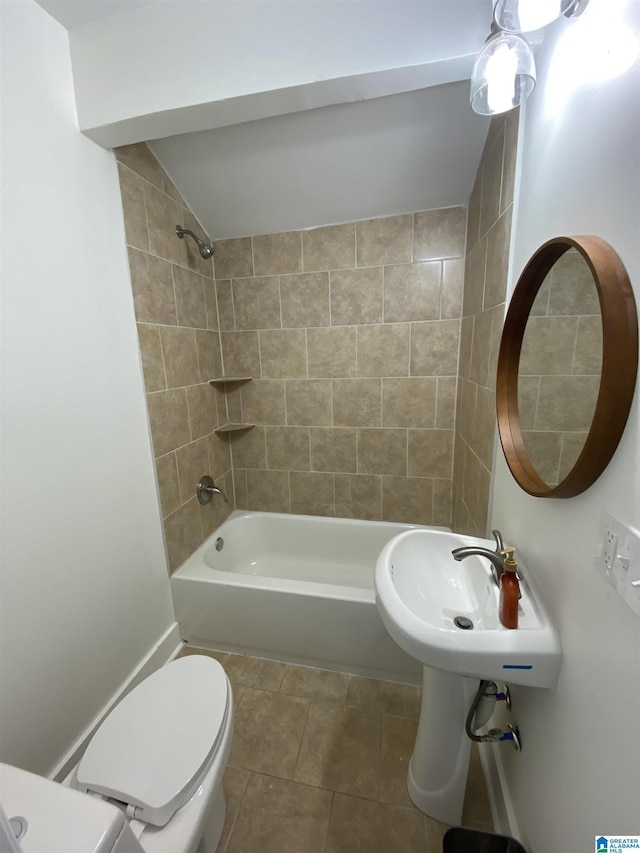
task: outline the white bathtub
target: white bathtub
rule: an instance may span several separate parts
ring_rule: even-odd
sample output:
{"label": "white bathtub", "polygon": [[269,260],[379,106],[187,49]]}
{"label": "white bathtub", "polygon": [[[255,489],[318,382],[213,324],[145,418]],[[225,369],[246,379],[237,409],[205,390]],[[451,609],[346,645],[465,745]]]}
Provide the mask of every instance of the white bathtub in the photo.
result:
{"label": "white bathtub", "polygon": [[[377,555],[390,538],[417,525],[256,512],[235,511],[170,578],[174,604],[183,639],[197,647],[250,654],[260,657],[416,684],[421,682],[421,666],[398,647],[388,635],[376,609],[373,577]],[[223,541],[222,550],[216,550],[216,542]]]}

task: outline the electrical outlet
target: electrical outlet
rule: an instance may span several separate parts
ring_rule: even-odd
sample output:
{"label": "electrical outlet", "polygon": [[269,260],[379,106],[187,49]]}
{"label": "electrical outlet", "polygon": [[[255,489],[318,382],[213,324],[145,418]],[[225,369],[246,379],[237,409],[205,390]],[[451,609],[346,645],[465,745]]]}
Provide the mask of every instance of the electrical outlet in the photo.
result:
{"label": "electrical outlet", "polygon": [[640,533],[619,521],[609,511],[604,510],[600,524],[599,551],[596,561],[596,568],[615,589],[618,594],[636,614],[640,617]]}

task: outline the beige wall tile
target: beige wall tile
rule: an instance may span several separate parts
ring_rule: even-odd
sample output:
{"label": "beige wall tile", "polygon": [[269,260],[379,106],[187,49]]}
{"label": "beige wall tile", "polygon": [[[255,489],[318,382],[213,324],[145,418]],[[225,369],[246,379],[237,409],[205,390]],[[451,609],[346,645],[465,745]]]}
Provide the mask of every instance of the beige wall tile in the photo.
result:
{"label": "beige wall tile", "polygon": [[204,383],[186,388],[186,393],[191,431],[191,436],[194,440],[210,433],[219,425],[216,405],[215,392],[211,385]]}
{"label": "beige wall tile", "polygon": [[200,275],[184,268],[173,265],[172,270],[174,281],[174,288],[177,312],[178,325],[204,329],[208,328],[204,281],[206,280]]}
{"label": "beige wall tile", "polygon": [[232,283],[233,299],[236,329],[279,329],[281,325],[280,302],[278,283],[278,278],[274,276],[268,277],[240,279],[234,279]]}
{"label": "beige wall tile", "polygon": [[276,425],[284,423],[286,419],[285,406],[284,380],[255,380],[243,385],[241,389],[242,409],[242,416],[245,422],[251,423]]}
{"label": "beige wall tile", "polygon": [[482,386],[478,386],[476,399],[475,432],[473,447],[477,456],[487,469],[492,469],[494,446],[497,422],[496,415],[496,401],[495,392]]}
{"label": "beige wall tile", "polygon": [[171,573],[192,553],[197,549],[203,540],[201,520],[198,501],[195,497],[165,519],[164,524]]}
{"label": "beige wall tile", "polygon": [[225,279],[249,277],[254,276],[252,252],[251,237],[243,237],[216,241],[213,243],[214,255],[214,264],[216,279]]}
{"label": "beige wall tile", "polygon": [[563,432],[563,442],[558,475],[560,483],[566,477],[576,462],[584,446],[588,433],[585,431],[581,432]]}
{"label": "beige wall tile", "polygon": [[400,323],[372,326],[357,326],[357,372],[359,377],[407,376],[409,365],[409,350],[410,328],[409,324]]}
{"label": "beige wall tile", "polygon": [[466,258],[462,316],[467,316],[475,314],[483,309],[487,244],[488,239],[484,238],[472,248]]}
{"label": "beige wall tile", "polygon": [[556,485],[559,481],[558,479],[563,436],[563,432],[549,432],[523,431],[523,437],[526,449],[535,469],[544,482],[550,485]]}
{"label": "beige wall tile", "polygon": [[167,387],[172,388],[198,384],[200,377],[198,365],[198,354],[196,346],[196,335],[193,329],[169,326],[161,326],[160,331],[167,383]]}
{"label": "beige wall tile", "polygon": [[224,370],[225,374],[231,376],[248,376],[260,379],[261,374],[260,367],[260,354],[258,340],[258,332],[251,331],[243,332],[221,332],[221,342]]}
{"label": "beige wall tile", "polygon": [[382,322],[383,300],[383,267],[373,267],[355,270],[348,270],[337,272],[332,271],[330,275],[331,289],[331,325],[348,325],[378,323]]}
{"label": "beige wall tile", "polygon": [[436,378],[412,378],[386,378],[382,380],[382,425],[386,427],[415,427],[434,428],[435,421],[437,382]]}
{"label": "beige wall tile", "polygon": [[487,234],[487,256],[483,308],[487,309],[504,302],[506,298],[512,207],[505,212],[492,227]]}
{"label": "beige wall tile", "polygon": [[302,271],[302,240],[300,231],[287,232],[262,235],[253,237],[253,248],[254,268],[256,276],[285,274],[290,273],[297,273]]}
{"label": "beige wall tile", "polygon": [[267,460],[267,468],[277,470],[297,470],[308,471],[310,467],[310,444],[309,429],[305,427],[270,426],[265,428]]}
{"label": "beige wall tile", "polygon": [[177,389],[152,393],[147,395],[147,403],[155,455],[161,456],[189,442],[191,437],[185,389]]}
{"label": "beige wall tile", "polygon": [[469,525],[474,534],[482,536],[487,536],[487,522],[491,476],[490,472],[485,468],[470,448],[466,445],[465,456],[463,486],[466,504],[469,514]]}
{"label": "beige wall tile", "polygon": [[569,374],[572,370],[578,322],[578,317],[542,316],[544,317],[529,317],[523,338],[518,370],[522,375]]}
{"label": "beige wall tile", "polygon": [[433,479],[433,505],[432,524],[438,526],[450,527],[452,522],[452,480],[448,479]]}
{"label": "beige wall tile", "polygon": [[[234,468],[233,473],[235,508],[244,510],[249,509],[247,475],[248,472],[244,469]],[[287,494],[287,509],[281,511],[288,512],[288,491]],[[256,475],[260,475],[263,471],[256,471]],[[288,488],[288,480],[287,482],[287,490]]]}
{"label": "beige wall tile", "polygon": [[128,248],[128,255],[136,318],[138,322],[162,324],[166,325],[177,324],[176,308],[171,267],[170,263],[136,249]]}
{"label": "beige wall tile", "polygon": [[599,377],[575,376],[543,376],[541,379],[535,425],[537,429],[546,430],[580,431],[589,429],[592,419],[599,387]]}
{"label": "beige wall tile", "polygon": [[206,382],[222,374],[222,370],[220,344],[220,337],[218,332],[197,329],[195,332],[199,365],[200,381]]}
{"label": "beige wall tile", "polygon": [[289,489],[289,474],[285,471],[261,470],[247,470],[246,474],[247,482],[247,509],[286,513],[290,512]]}
{"label": "beige wall tile", "polygon": [[162,170],[162,188],[164,192],[176,201],[183,207],[188,207],[184,199],[164,170]]}
{"label": "beige wall tile", "polygon": [[308,369],[309,377],[351,377],[356,375],[356,328],[352,326],[338,327],[312,328],[307,330],[307,341]]}
{"label": "beige wall tile", "polygon": [[175,201],[158,189],[145,183],[144,191],[149,237],[149,244],[151,253],[182,266],[188,266],[186,240],[191,238],[179,239],[175,232],[176,224],[182,224],[185,219],[185,210]]}
{"label": "beige wall tile", "polygon": [[519,123],[519,108],[511,110],[507,116],[505,124],[505,131],[504,154],[502,172],[502,182],[500,212],[502,213],[512,204],[514,195],[516,161],[517,151],[517,143]]}
{"label": "beige wall tile", "polygon": [[163,171],[159,163],[145,142],[122,146],[114,149],[118,161],[124,164],[130,169],[159,189],[162,189],[163,185],[162,177]]}
{"label": "beige wall tile", "polygon": [[195,496],[197,486],[203,476],[210,473],[209,468],[208,442],[206,438],[201,438],[180,448],[176,452],[179,479],[182,502],[185,503]]}
{"label": "beige wall tile", "polygon": [[482,172],[481,167],[478,170],[471,195],[469,201],[467,223],[466,246],[466,253],[469,253],[479,240],[480,214],[482,194]]}
{"label": "beige wall tile", "polygon": [[421,430],[409,429],[408,434],[408,464],[407,473],[411,477],[452,478],[453,449],[453,430]]}
{"label": "beige wall tile", "polygon": [[585,316],[579,318],[574,357],[572,368],[573,374],[599,375],[602,367],[602,322],[599,315]]}
{"label": "beige wall tile", "polygon": [[374,378],[369,379],[361,378],[359,379],[333,379],[332,386],[333,420],[334,426],[349,426],[372,427],[381,426],[381,380]]}
{"label": "beige wall tile", "polygon": [[536,414],[537,405],[540,383],[540,376],[534,376],[528,377],[522,376],[518,380],[518,411],[521,428],[531,430],[535,428]]}
{"label": "beige wall tile", "polygon": [[235,322],[232,291],[232,285],[230,280],[216,280],[215,284],[217,308],[220,331],[229,331],[235,329]]}
{"label": "beige wall tile", "polygon": [[470,362],[469,377],[478,384],[487,386],[488,381],[489,359],[491,343],[491,334],[492,312],[488,310],[475,315],[474,319],[473,340]]}
{"label": "beige wall tile", "polygon": [[331,270],[355,267],[355,222],[343,225],[327,226],[302,232],[304,271],[321,270]]}
{"label": "beige wall tile", "polygon": [[382,511],[382,481],[380,476],[339,473],[335,473],[335,513],[336,517],[380,520]]}
{"label": "beige wall tile", "polygon": [[315,379],[313,380],[293,380],[285,382],[285,394],[288,425],[311,426],[331,426],[331,380]]}
{"label": "beige wall tile", "polygon": [[119,163],[118,171],[122,201],[126,241],[128,245],[145,251],[149,251],[149,243],[144,200],[144,182],[139,176]]}
{"label": "beige wall tile", "polygon": [[459,376],[466,379],[471,379],[472,355],[472,350],[474,335],[474,330],[476,315],[470,315],[462,318],[460,328],[459,366],[458,371]]}
{"label": "beige wall tile", "polygon": [[460,317],[462,313],[462,302],[464,286],[464,277],[465,263],[463,258],[458,259],[451,259],[443,261],[442,289],[441,311],[440,315],[441,319],[456,319]]}
{"label": "beige wall tile", "polygon": [[280,276],[280,290],[282,309],[282,326],[293,328],[325,326],[329,326],[329,278],[328,273],[307,273],[307,274]]}
{"label": "beige wall tile", "polygon": [[306,332],[302,329],[279,330],[261,331],[259,336],[262,374],[262,378],[269,379],[301,378],[307,376],[306,343]]}
{"label": "beige wall tile", "polygon": [[229,434],[219,434],[212,431],[207,437],[209,464],[209,468],[208,472],[216,481],[232,468]]}
{"label": "beige wall tile", "polygon": [[236,432],[230,436],[230,442],[233,466],[239,468],[263,469],[267,467],[266,456],[265,428],[257,425],[255,428]]}
{"label": "beige wall tile", "polygon": [[549,314],[575,315],[600,314],[599,300],[596,288],[591,274],[586,262],[581,255],[576,252],[569,251],[559,258],[554,265],[549,303]]}
{"label": "beige wall tile", "polygon": [[491,146],[487,156],[483,160],[483,170],[482,203],[480,215],[480,235],[486,234],[496,221],[500,213],[500,206],[502,175],[502,165],[504,146],[504,133],[501,129],[495,141]]}
{"label": "beige wall tile", "polygon": [[181,498],[176,457],[175,452],[156,458],[156,468],[159,492],[163,518],[177,510],[181,505]]}
{"label": "beige wall tile", "polygon": [[453,207],[419,212],[414,215],[415,236],[413,257],[414,261],[423,260],[430,260],[462,257],[465,251],[466,224],[467,212],[465,207]]}
{"label": "beige wall tile", "polygon": [[371,474],[382,474],[407,475],[407,431],[403,429],[365,429],[358,429],[357,445],[358,459],[358,473]]}
{"label": "beige wall tile", "polygon": [[166,389],[166,383],[160,337],[160,326],[137,323],[137,327],[146,393]]}
{"label": "beige wall tile", "polygon": [[505,306],[504,303],[491,309],[491,325],[488,376],[488,386],[494,390],[496,389],[496,385],[497,367],[505,313]]}
{"label": "beige wall tile", "polygon": [[455,425],[455,414],[457,383],[457,377],[438,377],[437,384],[436,423],[435,424],[436,428],[443,429],[452,429]]}
{"label": "beige wall tile", "polygon": [[203,536],[204,539],[212,535],[215,531],[227,518],[233,508],[233,501],[232,482],[231,478],[222,477],[214,484],[220,488],[227,497],[229,503],[225,503],[222,497],[218,495],[214,495],[208,504],[199,506]]}
{"label": "beige wall tile", "polygon": [[217,302],[215,284],[213,280],[202,277],[204,286],[206,318],[206,328],[213,331],[219,331],[219,321],[217,311]]}
{"label": "beige wall tile", "polygon": [[337,428],[310,428],[311,467],[313,471],[338,472],[356,472],[356,428]]}
{"label": "beige wall tile", "polygon": [[419,524],[431,524],[433,513],[433,481],[429,479],[394,476],[385,476],[382,483],[383,489],[383,520]]}
{"label": "beige wall tile", "polygon": [[413,218],[411,214],[360,221],[356,223],[357,267],[411,262],[412,258],[413,238]]}
{"label": "beige wall tile", "polygon": [[440,315],[442,264],[437,262],[406,264],[384,267],[384,323],[432,319],[439,319]]}
{"label": "beige wall tile", "polygon": [[410,372],[412,376],[423,375],[455,375],[457,370],[460,321],[453,320],[435,322],[411,323],[411,355]]}
{"label": "beige wall tile", "polygon": [[476,404],[478,388],[477,384],[466,380],[460,380],[458,385],[460,398],[458,408],[458,420],[457,429],[460,435],[467,443],[472,444],[474,439]]}
{"label": "beige wall tile", "polygon": [[291,471],[290,476],[290,493],[291,512],[297,514],[333,517],[334,513],[334,473],[303,472]]}

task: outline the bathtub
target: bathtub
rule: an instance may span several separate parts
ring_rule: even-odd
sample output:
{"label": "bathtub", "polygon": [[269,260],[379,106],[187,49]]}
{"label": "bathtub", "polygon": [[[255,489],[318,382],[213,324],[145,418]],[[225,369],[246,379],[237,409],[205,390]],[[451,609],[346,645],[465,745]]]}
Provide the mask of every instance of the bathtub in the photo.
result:
{"label": "bathtub", "polygon": [[398,647],[386,632],[375,605],[374,570],[377,555],[389,539],[417,525],[244,511],[235,511],[171,577],[172,598],[184,641],[201,648],[243,653],[265,658],[414,684],[421,683],[421,666]]}

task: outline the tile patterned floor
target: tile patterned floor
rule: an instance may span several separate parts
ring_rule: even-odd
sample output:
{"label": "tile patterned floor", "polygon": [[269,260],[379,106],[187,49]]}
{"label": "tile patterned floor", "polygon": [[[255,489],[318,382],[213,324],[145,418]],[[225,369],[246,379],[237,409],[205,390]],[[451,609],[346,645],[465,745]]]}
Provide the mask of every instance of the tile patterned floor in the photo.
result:
{"label": "tile patterned floor", "polygon": [[[206,653],[222,662],[234,690],[236,720],[233,744],[224,782],[227,804],[227,817],[223,835],[215,851],[205,833],[198,853],[410,853],[440,853],[446,825],[426,817],[412,805],[407,794],[405,780],[416,731],[420,697],[416,687],[238,655],[187,649],[181,654]],[[462,824],[480,830],[492,830],[488,801],[478,755],[473,749]]]}

